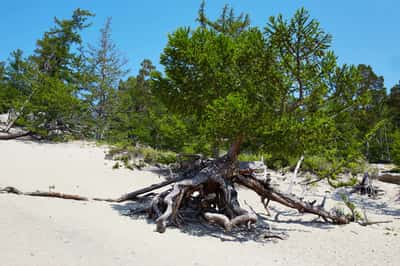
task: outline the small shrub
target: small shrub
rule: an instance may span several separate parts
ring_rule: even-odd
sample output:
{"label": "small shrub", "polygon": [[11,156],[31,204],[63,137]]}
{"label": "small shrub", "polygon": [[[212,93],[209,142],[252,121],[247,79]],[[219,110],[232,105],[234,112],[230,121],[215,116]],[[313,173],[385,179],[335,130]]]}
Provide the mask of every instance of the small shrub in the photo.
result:
{"label": "small shrub", "polygon": [[349,220],[356,221],[361,220],[362,218],[361,213],[357,210],[356,209],[356,205],[350,201],[350,200],[347,195],[343,194],[341,194],[341,197],[343,201],[346,206],[351,212],[351,214],[347,214],[346,216]]}
{"label": "small shrub", "polygon": [[[118,161],[122,162],[125,167],[129,169],[133,169],[135,167],[141,168],[146,164],[144,163],[151,164],[159,163],[162,164],[168,164],[175,163],[177,159],[176,158],[176,153],[168,151],[163,151],[154,149],[150,147],[136,146],[126,146],[120,145],[122,146],[116,146],[109,150],[108,156]],[[139,163],[135,162],[139,158]],[[140,159],[143,158],[143,160]]]}
{"label": "small shrub", "polygon": [[119,162],[116,162],[113,166],[112,168],[115,169],[119,169],[120,167],[120,166]]}
{"label": "small shrub", "polygon": [[267,153],[252,154],[250,153],[241,153],[239,156],[239,160],[242,161],[260,161],[262,157],[264,162],[265,163],[272,158],[271,154]]}
{"label": "small shrub", "polygon": [[346,168],[346,172],[347,171],[353,175],[356,176],[356,175],[364,173],[367,169],[367,164],[365,160],[355,160],[357,161],[352,161],[348,163],[347,164],[345,168]]}
{"label": "small shrub", "polygon": [[391,152],[392,160],[396,165],[400,166],[400,130],[396,130],[392,135],[393,140],[392,144],[390,148]]}
{"label": "small shrub", "polygon": [[176,162],[176,154],[172,152],[166,151],[162,151],[147,147],[143,148],[141,148],[141,152],[143,156],[145,162],[149,164],[159,163],[164,164],[168,164]]}
{"label": "small shrub", "polygon": [[330,162],[325,158],[321,156],[311,156],[307,157],[307,155],[304,160],[302,168],[303,170],[307,170],[313,172],[318,172],[316,173],[322,172],[326,172],[332,169],[333,164]]}

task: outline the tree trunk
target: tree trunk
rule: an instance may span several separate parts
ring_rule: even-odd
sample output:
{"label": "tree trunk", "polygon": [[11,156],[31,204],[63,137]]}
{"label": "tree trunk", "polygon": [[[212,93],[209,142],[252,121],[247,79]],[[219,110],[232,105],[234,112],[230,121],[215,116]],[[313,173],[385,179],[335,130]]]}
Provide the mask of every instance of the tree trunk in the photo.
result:
{"label": "tree trunk", "polygon": [[245,138],[241,135],[242,136],[238,136],[232,144],[229,150],[227,155],[231,162],[236,162],[240,153],[240,148],[242,143],[244,139]]}

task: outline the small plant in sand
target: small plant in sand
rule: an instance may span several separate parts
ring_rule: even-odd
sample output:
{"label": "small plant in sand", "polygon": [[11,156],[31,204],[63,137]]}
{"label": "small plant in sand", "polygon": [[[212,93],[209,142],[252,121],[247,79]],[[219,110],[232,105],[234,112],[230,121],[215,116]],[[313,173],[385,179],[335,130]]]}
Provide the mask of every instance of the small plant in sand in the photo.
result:
{"label": "small plant in sand", "polygon": [[112,168],[115,169],[119,169],[120,167],[120,166],[119,162],[116,162],[113,166]]}
{"label": "small plant in sand", "polygon": [[177,158],[176,153],[169,151],[163,151],[140,145],[135,146],[126,144],[122,144],[115,146],[108,151],[107,156],[112,159],[118,161],[122,162],[124,167],[133,170],[135,167],[140,169],[148,164],[150,165],[159,164],[163,164],[168,165],[176,162]]}

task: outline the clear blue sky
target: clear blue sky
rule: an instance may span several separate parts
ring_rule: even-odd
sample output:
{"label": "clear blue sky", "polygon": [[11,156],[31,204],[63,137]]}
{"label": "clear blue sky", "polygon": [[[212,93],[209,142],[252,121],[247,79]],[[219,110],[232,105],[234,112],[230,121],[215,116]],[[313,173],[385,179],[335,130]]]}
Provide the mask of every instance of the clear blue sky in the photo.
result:
{"label": "clear blue sky", "polygon": [[[96,14],[91,28],[84,31],[83,35],[85,43],[93,43],[98,39],[99,35],[98,31],[108,16],[113,17],[112,27],[113,31],[112,36],[119,49],[129,60],[129,67],[133,74],[137,72],[139,64],[144,58],[150,58],[157,66],[159,61],[159,55],[166,43],[168,33],[174,31],[177,27],[194,25],[200,0],[149,0],[145,1],[133,0],[116,0],[112,1],[88,0],[14,0],[10,1],[2,0],[0,14],[0,60],[5,60],[13,49],[20,48],[28,55],[35,49],[35,42],[47,30],[52,26],[54,16],[61,18],[68,18],[76,7],[90,10]],[[303,6],[311,12],[311,16],[318,19],[325,30],[333,35],[333,48],[341,63],[356,64],[362,63],[371,65],[376,73],[385,77],[385,83],[388,89],[400,80],[400,0],[333,0],[329,1],[313,0],[208,0],[206,4],[207,13],[214,18],[218,15],[224,4],[229,4],[234,7],[237,13],[244,12],[249,14],[253,25],[264,26],[269,16],[281,13],[288,18],[299,8]]]}

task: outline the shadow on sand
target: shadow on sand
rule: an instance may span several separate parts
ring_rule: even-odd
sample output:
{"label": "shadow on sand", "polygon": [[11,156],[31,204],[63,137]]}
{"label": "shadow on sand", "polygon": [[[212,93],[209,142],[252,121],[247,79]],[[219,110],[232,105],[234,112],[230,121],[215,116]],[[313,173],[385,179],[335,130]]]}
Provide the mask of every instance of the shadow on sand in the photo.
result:
{"label": "shadow on sand", "polygon": [[388,202],[384,202],[378,198],[378,199],[371,198],[366,195],[362,195],[355,193],[350,193],[350,189],[343,188],[336,191],[332,196],[333,199],[337,201],[342,201],[342,195],[344,194],[348,196],[351,202],[355,204],[359,208],[364,209],[372,213],[380,215],[386,215],[391,216],[400,217],[400,209],[389,205]]}
{"label": "shadow on sand", "polygon": [[[181,231],[192,236],[203,237],[212,237],[224,241],[245,242],[252,241],[260,243],[265,243],[288,238],[288,233],[292,231],[309,233],[312,231],[305,228],[312,228],[329,229],[334,228],[334,225],[329,224],[317,219],[306,221],[300,217],[304,215],[293,211],[281,211],[273,209],[276,214],[275,217],[268,217],[262,213],[256,213],[258,217],[257,225],[248,228],[244,226],[234,228],[231,232],[227,232],[220,226],[207,223],[201,216],[199,219],[185,219],[184,225],[178,228],[172,225],[168,227],[167,231],[172,229]],[[133,220],[143,219],[155,227],[155,224],[153,220],[148,218],[146,214],[142,210],[146,209],[150,204],[150,200],[143,199],[138,201],[121,204],[112,204],[112,208],[120,213],[120,215],[128,216]],[[285,228],[284,224],[295,224],[301,226],[298,228]],[[283,219],[278,218],[284,216],[286,217]],[[294,217],[298,217],[298,219],[291,219]]]}
{"label": "shadow on sand", "polygon": [[[270,226],[266,219],[260,216],[261,217],[257,223],[257,226],[249,228],[245,227],[240,227],[234,228],[231,232],[227,232],[221,227],[217,225],[211,225],[201,218],[192,221],[192,220],[185,219],[184,225],[178,228],[172,225],[167,228],[167,231],[176,228],[182,232],[192,236],[203,237],[203,236],[216,238],[222,241],[227,241],[242,242],[253,241],[263,243],[274,241],[280,238],[285,240],[288,236],[287,231],[292,231],[289,229],[280,229]],[[149,206],[149,200],[141,200],[136,202],[130,202],[123,204],[112,204],[112,208],[120,213],[120,215],[128,216],[133,219],[145,219],[147,223],[156,226],[153,220],[148,218],[146,214],[140,211]]]}

